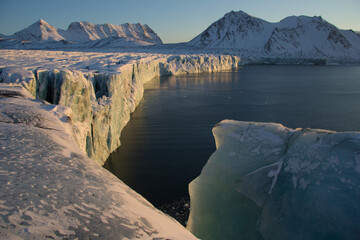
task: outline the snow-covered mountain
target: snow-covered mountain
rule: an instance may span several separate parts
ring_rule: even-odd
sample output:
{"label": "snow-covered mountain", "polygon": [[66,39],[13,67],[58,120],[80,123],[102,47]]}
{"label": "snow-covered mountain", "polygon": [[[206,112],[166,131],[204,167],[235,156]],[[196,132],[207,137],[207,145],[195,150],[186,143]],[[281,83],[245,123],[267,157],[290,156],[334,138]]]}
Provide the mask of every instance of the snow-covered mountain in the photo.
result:
{"label": "snow-covered mountain", "polygon": [[40,20],[34,23],[28,27],[10,36],[10,38],[14,38],[23,41],[32,41],[30,42],[46,41],[51,40],[56,41],[65,40],[63,36],[61,36],[60,32],[62,31],[49,24],[45,21],[41,19]]}
{"label": "snow-covered mountain", "polygon": [[189,45],[193,45],[208,48],[218,48],[235,49],[261,56],[293,57],[308,58],[343,58],[360,59],[360,35],[351,30],[341,30],[326,21],[320,17],[294,16],[288,17],[277,23],[271,23],[261,19],[252,16],[242,11],[233,12],[228,13],[222,18],[210,25],[206,30],[189,42]]}
{"label": "snow-covered mountain", "polygon": [[[121,25],[105,24],[100,25],[86,22],[74,22],[70,24],[67,30],[59,29],[49,24],[40,18],[40,20],[26,28],[8,37],[22,41],[40,42],[47,41],[62,41],[74,43],[83,43],[91,41],[101,40],[105,39],[107,44],[111,42],[115,42],[115,45],[127,45],[131,44],[136,45],[145,45],[162,44],[161,40],[158,36],[149,26],[140,24],[141,23],[134,24],[126,23]],[[96,42],[88,44],[91,45],[96,44]]]}
{"label": "snow-covered mountain", "polygon": [[135,24],[131,24],[127,23],[121,25],[105,24],[101,25],[84,22],[74,22],[70,24],[67,30],[63,35],[66,36],[66,40],[81,42],[81,41],[94,40],[113,38],[122,38],[142,41],[157,44],[162,44],[162,41],[152,29],[146,25],[143,25],[139,23]]}

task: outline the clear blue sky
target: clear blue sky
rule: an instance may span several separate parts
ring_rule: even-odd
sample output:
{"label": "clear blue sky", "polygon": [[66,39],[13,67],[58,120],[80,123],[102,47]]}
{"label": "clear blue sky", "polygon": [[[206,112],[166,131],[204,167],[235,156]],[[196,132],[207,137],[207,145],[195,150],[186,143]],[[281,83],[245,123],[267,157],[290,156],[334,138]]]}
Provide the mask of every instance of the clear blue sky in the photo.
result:
{"label": "clear blue sky", "polygon": [[9,35],[30,25],[41,18],[56,27],[66,29],[72,21],[86,21],[94,23],[105,23],[120,24],[128,22],[148,24],[160,37],[165,43],[188,41],[203,31],[212,23],[231,10],[237,11],[242,10],[252,15],[271,22],[277,22],[287,16],[296,15],[321,16],[329,22],[340,28],[360,31],[360,0],[240,0],[58,0],[0,0],[0,33]]}

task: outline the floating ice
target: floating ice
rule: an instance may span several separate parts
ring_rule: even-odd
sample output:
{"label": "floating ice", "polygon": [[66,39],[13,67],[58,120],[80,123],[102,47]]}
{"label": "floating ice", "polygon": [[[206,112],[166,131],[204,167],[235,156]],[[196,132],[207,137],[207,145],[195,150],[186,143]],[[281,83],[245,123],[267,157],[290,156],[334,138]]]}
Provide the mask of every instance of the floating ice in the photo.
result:
{"label": "floating ice", "polygon": [[352,132],[341,133],[322,130],[300,129],[293,130],[279,124],[269,123],[240,122],[228,120],[224,120],[213,129],[216,142],[217,150],[211,157],[203,169],[201,175],[190,184],[191,210],[188,227],[195,235],[203,239],[357,239],[360,235],[360,206],[358,202],[360,198],[360,177],[359,173],[360,157],[360,133]]}

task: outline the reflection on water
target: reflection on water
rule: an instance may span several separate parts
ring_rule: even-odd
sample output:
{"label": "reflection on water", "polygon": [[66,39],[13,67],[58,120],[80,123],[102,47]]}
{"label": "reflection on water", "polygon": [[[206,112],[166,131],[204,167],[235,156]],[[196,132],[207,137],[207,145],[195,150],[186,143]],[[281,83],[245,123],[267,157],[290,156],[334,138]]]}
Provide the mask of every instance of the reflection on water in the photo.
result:
{"label": "reflection on water", "polygon": [[127,184],[144,196],[156,206],[169,202],[173,199],[187,195],[188,183],[198,176],[203,166],[215,149],[214,141],[211,130],[214,125],[224,119],[234,119],[246,121],[276,122],[292,128],[303,127],[321,128],[342,131],[360,130],[360,66],[246,66],[236,72],[229,72],[157,78],[145,84],[144,98],[132,116],[130,121],[123,131],[121,138],[122,146],[110,156],[105,166]]}
{"label": "reflection on water", "polygon": [[236,80],[234,78],[233,72],[228,71],[228,72],[225,71],[220,73],[222,74],[216,73],[206,73],[183,76],[180,82],[178,76],[170,76],[159,78],[153,79],[152,81],[145,83],[145,89],[159,89],[163,90],[173,88],[181,88],[185,89],[188,87],[195,87],[195,90],[200,90],[202,86],[206,89],[210,89],[209,86],[217,85],[219,87],[222,85],[220,84],[229,83]]}

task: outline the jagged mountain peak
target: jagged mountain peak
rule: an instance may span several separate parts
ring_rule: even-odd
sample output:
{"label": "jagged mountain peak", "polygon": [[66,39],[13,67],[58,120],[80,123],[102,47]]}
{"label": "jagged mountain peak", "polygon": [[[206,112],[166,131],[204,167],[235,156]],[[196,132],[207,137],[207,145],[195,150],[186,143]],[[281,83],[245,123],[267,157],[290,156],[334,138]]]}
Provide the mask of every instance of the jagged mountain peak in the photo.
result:
{"label": "jagged mountain peak", "polygon": [[[202,33],[194,39],[190,41],[190,44],[202,46],[207,46],[226,47],[228,44],[236,48],[239,47],[239,39],[245,40],[249,35],[255,35],[262,31],[268,23],[262,19],[254,17],[242,11],[231,11],[225,15],[217,21],[212,24]],[[253,43],[245,43],[246,47],[250,46],[246,46]]]}
{"label": "jagged mountain peak", "polygon": [[57,31],[57,28],[49,24],[49,23],[42,19],[40,19],[28,27],[33,27],[42,29],[44,31]]}
{"label": "jagged mountain peak", "polygon": [[58,29],[53,26],[49,24],[44,20],[40,19],[28,27],[18,32],[17,32],[13,35],[11,37],[24,41],[30,41],[34,42],[41,41],[49,41],[47,40],[59,41],[65,39],[58,33]]}
{"label": "jagged mountain peak", "polygon": [[[68,29],[71,29],[80,27],[86,25],[90,25],[91,23],[84,21],[78,21],[70,23],[70,26],[69,24]],[[95,25],[94,23],[93,25]]]}
{"label": "jagged mountain peak", "polygon": [[105,24],[99,24],[91,23],[86,21],[72,22],[66,30],[59,29],[51,25],[42,19],[40,19],[28,27],[12,35],[11,37],[23,41],[39,42],[44,41],[64,41],[69,42],[82,43],[97,40],[107,39],[114,40],[121,38],[123,41],[116,41],[120,44],[122,42],[129,44],[133,43],[136,45],[163,44],[161,40],[158,36],[149,26],[138,23],[134,24],[129,23],[117,25],[107,23]]}
{"label": "jagged mountain peak", "polygon": [[237,11],[233,11],[233,10],[229,12],[224,15],[224,17],[238,17],[247,16],[251,16],[245,12],[241,10]]}
{"label": "jagged mountain peak", "polygon": [[307,16],[290,16],[276,23],[271,23],[256,17],[254,17],[242,11],[235,12],[231,11],[223,17],[209,26],[206,30],[189,42],[190,45],[213,48],[218,48],[235,49],[238,51],[249,53],[260,56],[288,57],[297,58],[335,58],[339,57],[343,58],[360,59],[360,39],[355,32],[346,30],[341,30],[324,19],[320,16],[311,17]]}
{"label": "jagged mountain peak", "polygon": [[230,11],[230,12],[225,14],[223,18],[238,18],[236,19],[243,18],[250,18],[257,19],[261,21],[265,21],[261,19],[251,15],[241,10],[237,11]]}
{"label": "jagged mountain peak", "polygon": [[325,20],[320,16],[315,16],[311,17],[309,16],[301,15],[299,16],[290,16],[283,19],[278,23],[274,23],[277,24],[280,26],[291,27],[298,27],[307,25],[311,24],[315,24],[315,26],[323,27],[324,25],[329,26],[336,27],[334,26]]}
{"label": "jagged mountain peak", "polygon": [[70,24],[65,34],[69,40],[74,41],[98,40],[102,39],[113,38],[125,38],[131,40],[138,40],[148,42],[154,44],[162,44],[162,41],[152,29],[146,25],[138,23],[135,24],[129,23],[118,25],[106,23],[104,24],[97,24],[91,23],[84,21],[79,22],[74,22]]}
{"label": "jagged mountain peak", "polygon": [[44,25],[49,24],[43,19],[39,19],[36,23],[42,25]]}
{"label": "jagged mountain peak", "polygon": [[249,25],[249,24],[257,26],[262,24],[265,23],[266,23],[266,21],[248,14],[246,12],[242,11],[232,11],[226,14],[220,19],[216,22],[228,22],[233,25],[235,24],[239,26],[239,25],[243,25],[245,24]]}

